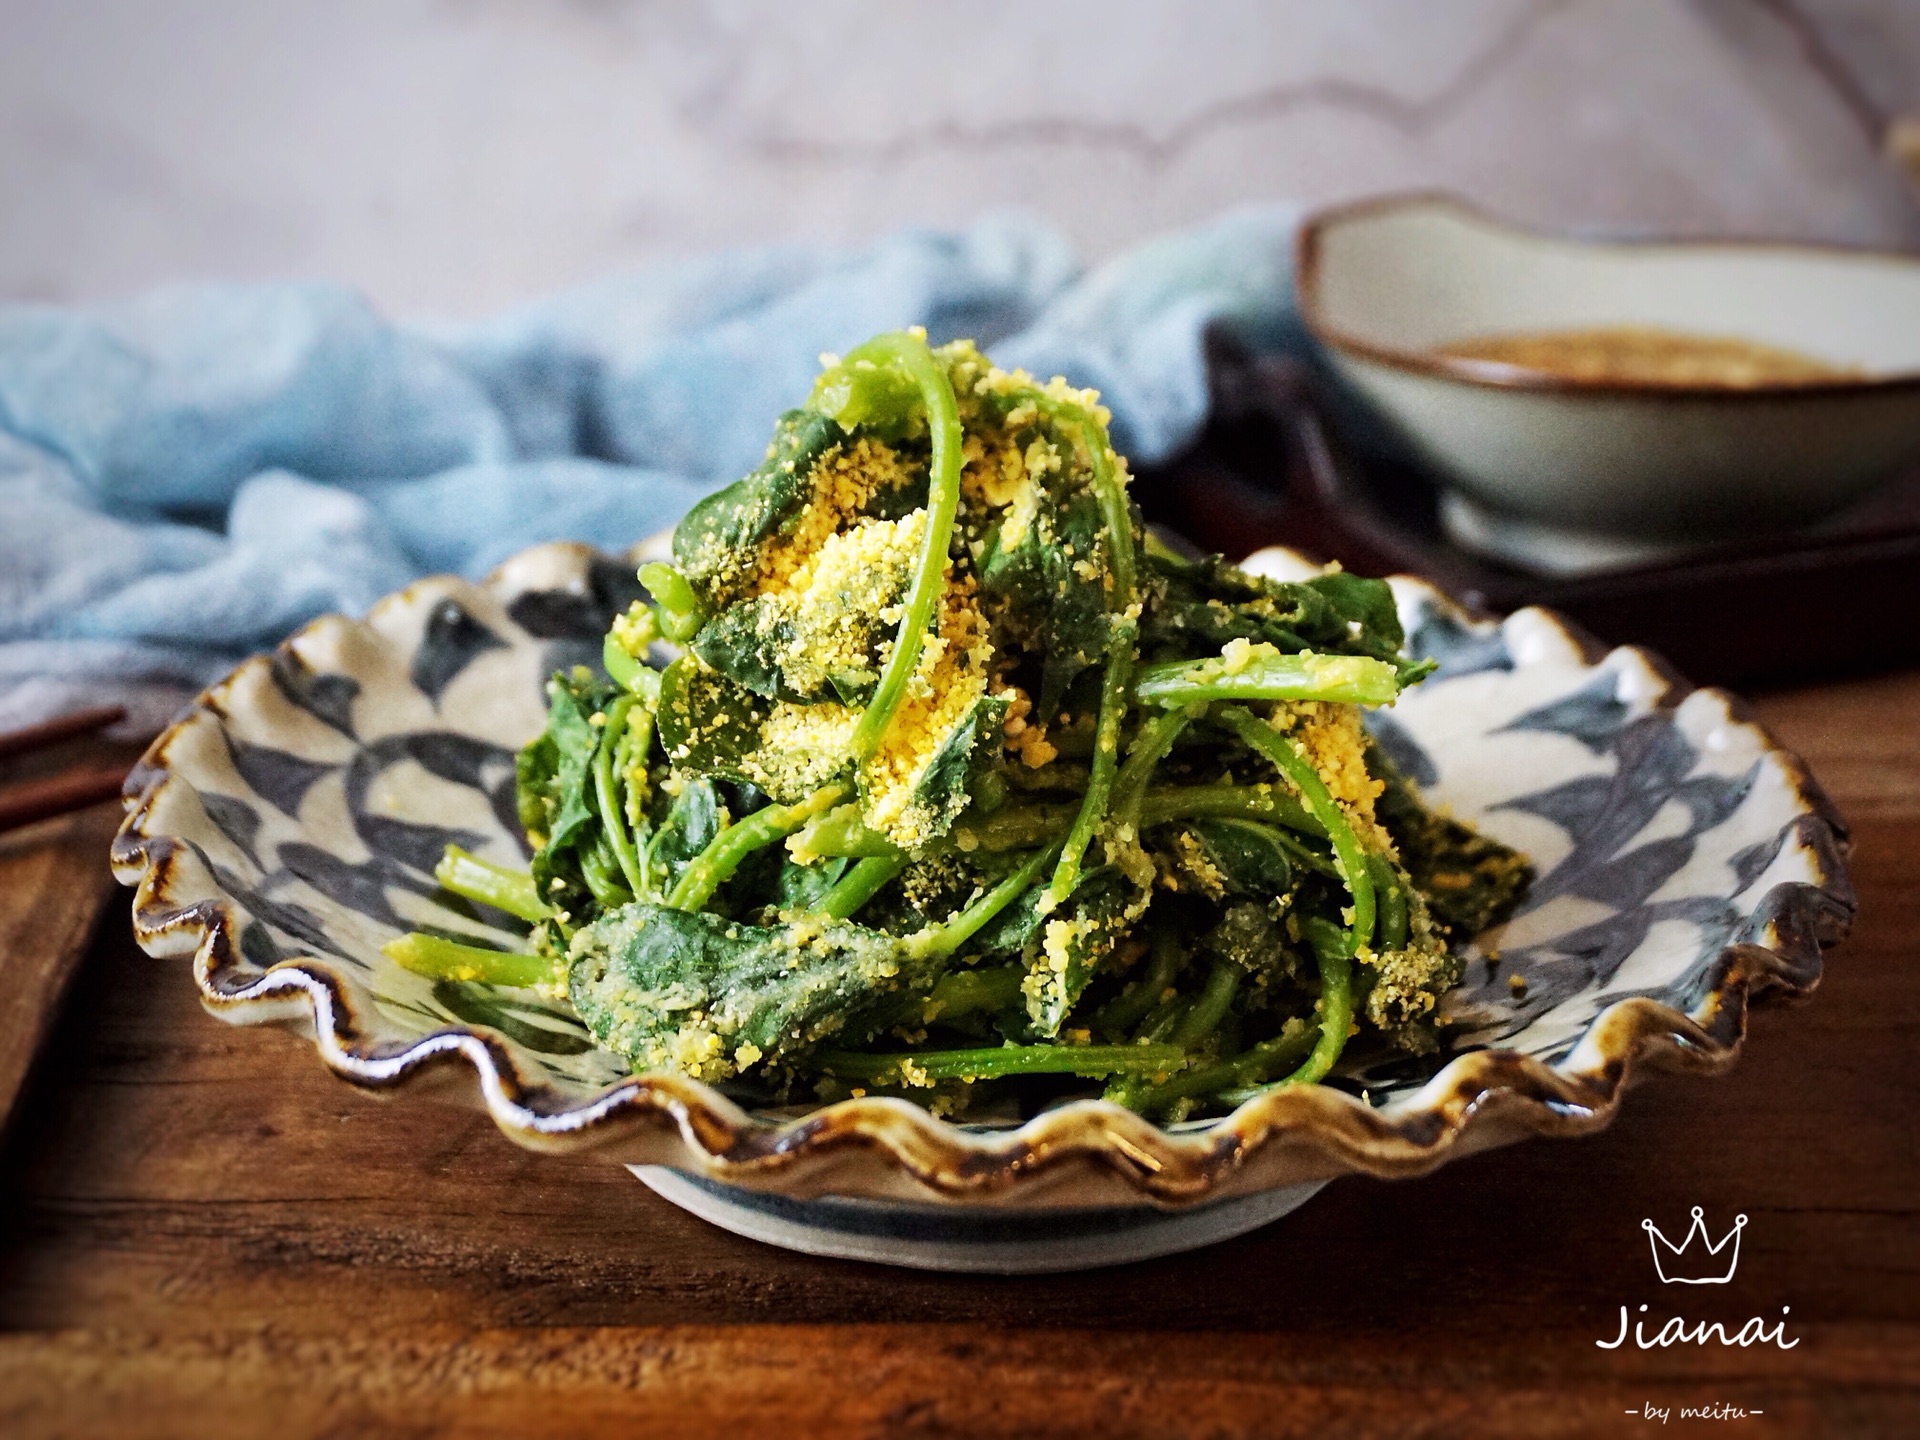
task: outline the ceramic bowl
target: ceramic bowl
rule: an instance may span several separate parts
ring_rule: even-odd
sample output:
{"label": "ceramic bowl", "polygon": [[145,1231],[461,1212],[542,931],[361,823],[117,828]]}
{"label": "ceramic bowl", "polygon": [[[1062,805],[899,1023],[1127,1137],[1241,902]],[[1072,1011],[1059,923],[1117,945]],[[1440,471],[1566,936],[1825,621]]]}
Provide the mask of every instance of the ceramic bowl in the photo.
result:
{"label": "ceramic bowl", "polygon": [[[1384,198],[1323,212],[1303,226],[1296,250],[1299,313],[1334,371],[1417,457],[1454,488],[1444,514],[1456,538],[1545,569],[1570,570],[1641,559],[1686,543],[1777,530],[1828,515],[1920,457],[1920,258],[1797,245],[1735,242],[1601,242],[1544,235],[1514,228],[1444,195]],[[1766,343],[1860,372],[1856,378],[1731,388],[1583,380],[1434,352],[1449,342],[1504,333],[1632,325]]]}
{"label": "ceramic bowl", "polygon": [[[449,841],[504,862],[523,855],[513,804],[513,751],[542,728],[546,676],[595,657],[603,628],[633,593],[631,563],[550,544],[520,554],[482,584],[430,578],[379,603],[363,621],[324,617],[212,688],[155,743],[133,775],[112,863],[134,893],[134,933],[153,956],[187,958],[205,1006],[223,1020],[301,1026],[326,1065],[354,1084],[380,1090],[438,1071],[518,1142],[539,1149],[599,1148],[676,1202],[740,1232],[804,1250],[955,1270],[1061,1270],[1184,1250],[1266,1223],[1345,1173],[1412,1177],[1459,1155],[1533,1135],[1575,1135],[1601,1127],[1648,1063],[1717,1069],[1739,1048],[1749,995],[1773,987],[1804,994],[1852,915],[1839,823],[1805,773],[1722,693],[1692,690],[1639,650],[1600,651],[1550,614],[1527,609],[1500,623],[1474,621],[1420,582],[1394,581],[1413,649],[1438,661],[1437,673],[1376,718],[1382,744],[1435,800],[1535,857],[1540,876],[1522,910],[1474,956],[1448,1002],[1449,1045],[1428,1064],[1263,1094],[1227,1117],[1163,1129],[1104,1101],[1075,1101],[1009,1127],[956,1126],[897,1099],[866,1097],[820,1109],[749,1114],[710,1087],[672,1075],[630,1076],[564,1009],[519,993],[419,978],[381,956],[382,941],[423,924],[487,936],[481,914],[436,888],[429,871]],[[1266,551],[1260,564],[1275,573],[1306,568],[1295,556]]]}

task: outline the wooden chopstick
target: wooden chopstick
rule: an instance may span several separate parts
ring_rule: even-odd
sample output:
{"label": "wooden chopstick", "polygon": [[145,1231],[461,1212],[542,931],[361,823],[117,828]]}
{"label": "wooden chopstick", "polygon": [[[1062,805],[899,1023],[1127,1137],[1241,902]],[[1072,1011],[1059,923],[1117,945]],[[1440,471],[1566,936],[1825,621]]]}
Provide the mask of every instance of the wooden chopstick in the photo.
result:
{"label": "wooden chopstick", "polygon": [[[120,794],[130,767],[106,767],[95,765],[0,790],[0,833],[103,802]],[[44,749],[63,741],[96,732],[127,718],[123,706],[104,706],[81,710],[11,732],[0,733],[0,761]]]}
{"label": "wooden chopstick", "polygon": [[100,730],[125,719],[127,713],[123,706],[114,705],[83,709],[24,728],[0,734],[0,761],[50,746],[61,741]]}
{"label": "wooden chopstick", "polygon": [[128,773],[127,766],[110,769],[88,769],[66,773],[47,780],[12,787],[0,792],[0,833],[97,804],[120,794]]}

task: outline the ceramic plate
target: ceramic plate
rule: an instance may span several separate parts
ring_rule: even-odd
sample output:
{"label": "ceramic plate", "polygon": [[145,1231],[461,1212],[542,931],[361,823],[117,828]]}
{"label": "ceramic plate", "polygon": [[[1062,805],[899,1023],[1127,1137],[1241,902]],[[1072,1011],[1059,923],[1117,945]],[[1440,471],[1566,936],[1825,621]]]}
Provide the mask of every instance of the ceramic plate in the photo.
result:
{"label": "ceramic plate", "polygon": [[[1749,996],[1767,988],[1805,994],[1853,915],[1839,821],[1804,771],[1720,692],[1692,689],[1640,650],[1602,651],[1549,613],[1526,609],[1499,623],[1474,621],[1421,582],[1393,581],[1413,650],[1440,668],[1374,722],[1383,745],[1432,798],[1535,859],[1540,877],[1512,922],[1482,939],[1449,1003],[1448,1050],[1424,1066],[1347,1077],[1350,1086],[1272,1090],[1227,1117],[1164,1129],[1103,1101],[1076,1101],[1007,1128],[954,1126],[900,1100],[869,1097],[815,1110],[749,1114],[706,1085],[671,1075],[628,1076],[562,1006],[401,971],[378,948],[396,933],[425,926],[507,940],[477,911],[436,888],[430,869],[450,841],[505,863],[524,855],[513,807],[513,751],[542,728],[545,678],[560,666],[593,662],[609,618],[635,594],[630,562],[550,544],[520,554],[482,584],[430,578],[379,603],[363,621],[324,617],[210,690],[152,747],[132,777],[113,865],[135,892],[134,931],[151,955],[189,957],[203,1003],[221,1019],[303,1026],[327,1066],[360,1086],[388,1088],[447,1069],[512,1139],[538,1149],[598,1146],[676,1202],[731,1228],[798,1249],[962,1270],[1074,1268],[1190,1248],[1270,1221],[1339,1175],[1416,1176],[1454,1156],[1532,1135],[1575,1135],[1601,1127],[1648,1063],[1720,1069],[1739,1048]],[[1296,556],[1262,552],[1268,574],[1305,570]]]}

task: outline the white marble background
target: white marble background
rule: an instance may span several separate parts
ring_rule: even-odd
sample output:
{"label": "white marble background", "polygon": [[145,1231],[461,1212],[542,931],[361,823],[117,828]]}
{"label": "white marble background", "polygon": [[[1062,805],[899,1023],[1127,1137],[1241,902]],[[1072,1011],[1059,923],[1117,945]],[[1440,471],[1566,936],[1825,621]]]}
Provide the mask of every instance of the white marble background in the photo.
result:
{"label": "white marble background", "polygon": [[1759,232],[1905,246],[1920,242],[1916,191],[1887,156],[1889,127],[1920,108],[1920,4],[1913,0],[978,0],[809,0],[700,4],[605,0],[0,0],[0,298],[86,300],[177,278],[320,276],[361,286],[392,313],[470,315],[648,259],[791,239],[859,240],[905,223],[959,224],[987,208],[1021,206],[1047,216],[1093,257],[1243,202],[1288,198],[1313,203],[1407,185],[1454,187],[1525,219],[1626,230]]}

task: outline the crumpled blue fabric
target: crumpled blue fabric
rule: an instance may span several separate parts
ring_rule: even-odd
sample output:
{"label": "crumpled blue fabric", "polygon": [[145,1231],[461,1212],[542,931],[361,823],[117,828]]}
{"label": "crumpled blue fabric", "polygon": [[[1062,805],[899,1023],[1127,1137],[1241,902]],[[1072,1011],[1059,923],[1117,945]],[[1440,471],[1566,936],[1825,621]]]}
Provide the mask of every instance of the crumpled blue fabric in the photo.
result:
{"label": "crumpled blue fabric", "polygon": [[1003,364],[1097,388],[1112,410],[1115,444],[1138,465],[1166,459],[1193,437],[1208,413],[1203,333],[1218,324],[1259,349],[1297,345],[1290,280],[1294,210],[1262,207],[1150,243],[1085,273],[1060,235],[1031,218],[993,217],[959,233],[902,232],[861,250],[792,246],[717,256],[613,277],[469,326],[391,323],[355,292],[326,284],[190,285],[87,308],[0,306],[0,729],[86,703],[127,703],[135,728],[159,723],[193,693],[319,613],[357,613],[424,573],[479,576],[525,545],[569,537],[617,551],[671,524],[699,497],[757,464],[776,415],[805,398],[823,352],[841,352],[878,331],[922,323],[934,341],[973,335]]}

